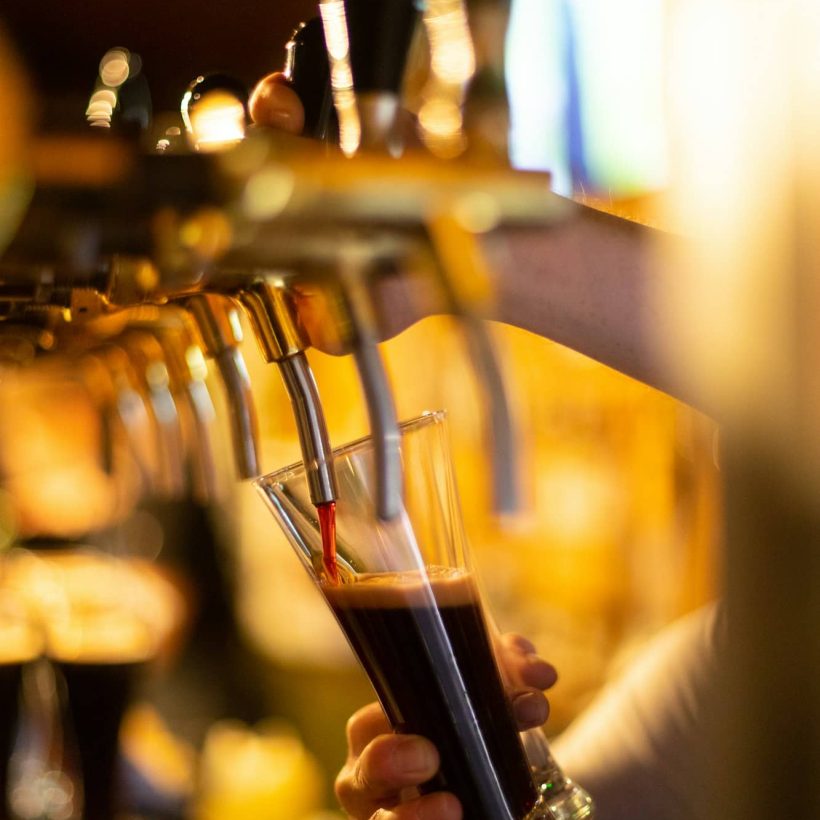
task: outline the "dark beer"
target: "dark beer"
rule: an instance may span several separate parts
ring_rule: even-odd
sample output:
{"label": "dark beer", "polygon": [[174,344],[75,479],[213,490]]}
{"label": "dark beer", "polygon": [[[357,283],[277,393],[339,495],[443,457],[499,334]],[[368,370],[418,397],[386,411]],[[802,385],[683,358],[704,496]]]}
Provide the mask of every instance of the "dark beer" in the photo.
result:
{"label": "dark beer", "polygon": [[[9,804],[10,798],[9,765],[17,734],[20,717],[21,693],[21,686],[24,667],[37,658],[40,652],[40,643],[30,626],[24,622],[11,619],[6,622],[0,616],[0,818],[4,819],[13,816]],[[6,591],[0,591],[1,596]]]}
{"label": "dark beer", "polygon": [[65,718],[65,752],[72,760],[72,770],[79,773],[82,789],[82,820],[109,820],[117,816],[121,790],[120,774],[119,733],[122,720],[136,688],[153,655],[154,643],[149,629],[136,615],[126,610],[97,610],[90,604],[83,610],[79,597],[73,601],[75,608],[74,619],[62,625],[52,624],[49,639],[48,656],[58,675]]}
{"label": "dark beer", "polygon": [[85,663],[81,662],[56,662],[55,666],[61,675],[65,684],[67,719],[66,724],[68,752],[75,752],[82,782],[84,820],[111,820],[117,813],[120,787],[119,756],[119,732],[122,719],[131,700],[133,690],[144,664],[136,662],[117,662],[113,659],[108,662]]}
{"label": "dark beer", "polygon": [[0,658],[0,818],[6,818],[11,817],[8,801],[9,797],[9,764],[16,734],[19,714],[19,698],[23,664],[19,662],[5,662]]}
{"label": "dark beer", "polygon": [[[432,740],[441,754],[441,767],[437,776],[423,787],[422,792],[446,790],[459,796],[466,820],[499,820],[506,816],[521,820],[533,809],[537,796],[514,719],[498,672],[474,579],[465,571],[444,569],[431,573],[429,586],[415,574],[375,574],[362,576],[339,586],[323,585],[324,593],[371,681],[393,727],[400,733],[420,734]],[[507,805],[499,810],[499,791]]]}

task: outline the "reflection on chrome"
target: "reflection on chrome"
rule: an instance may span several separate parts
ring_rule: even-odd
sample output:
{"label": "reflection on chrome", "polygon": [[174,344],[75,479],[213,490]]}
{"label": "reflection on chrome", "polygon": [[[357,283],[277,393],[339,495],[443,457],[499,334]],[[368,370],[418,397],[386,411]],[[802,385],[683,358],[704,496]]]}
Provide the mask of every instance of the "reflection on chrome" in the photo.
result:
{"label": "reflection on chrome", "polygon": [[327,0],[319,4],[330,63],[331,81],[334,102],[339,122],[339,141],[342,151],[349,156],[355,154],[361,144],[361,125],[353,83],[346,17],[343,0]]}
{"label": "reflection on chrome", "polygon": [[422,139],[431,152],[440,157],[451,158],[461,153],[467,145],[463,132],[463,107],[467,85],[475,72],[475,53],[463,0],[431,0],[428,4],[424,16],[424,24],[430,48],[430,74],[423,90],[424,101],[419,111],[419,123]]}
{"label": "reflection on chrome", "polygon": [[181,99],[180,112],[190,144],[197,151],[210,152],[222,150],[238,143],[245,137],[247,117],[247,94],[237,81],[228,76],[215,75],[199,75],[190,85]]}

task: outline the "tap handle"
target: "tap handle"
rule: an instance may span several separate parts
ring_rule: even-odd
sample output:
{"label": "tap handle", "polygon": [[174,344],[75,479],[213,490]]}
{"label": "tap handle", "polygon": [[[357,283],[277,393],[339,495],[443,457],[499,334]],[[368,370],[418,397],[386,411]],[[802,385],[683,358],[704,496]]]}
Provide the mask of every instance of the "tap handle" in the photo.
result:
{"label": "tap handle", "polygon": [[407,57],[419,12],[417,3],[412,0],[323,0],[319,5],[325,25],[326,38],[331,51],[336,47],[327,21],[343,17],[349,48],[350,67],[353,75],[353,86],[357,93],[376,92],[387,92],[398,95],[401,89]]}
{"label": "tap handle", "polygon": [[465,105],[465,125],[470,137],[471,150],[476,157],[508,163],[509,159],[508,133],[509,129],[509,112],[505,76],[505,58],[506,38],[512,0],[466,0],[466,4],[476,62]]}
{"label": "tap handle", "polygon": [[[122,414],[118,412],[118,395],[113,378],[103,365],[92,355],[87,353],[76,362],[72,362],[73,372],[97,411],[101,429],[100,444],[100,460],[102,468],[107,475],[113,476],[117,468],[117,439],[124,441],[130,452],[135,453],[131,440],[131,433]],[[140,468],[140,464],[135,460],[136,467]]]}
{"label": "tap handle", "polygon": [[326,49],[321,19],[317,17],[299,25],[286,45],[286,55],[284,73],[291,86],[301,100],[304,110],[304,122],[303,135],[334,143],[338,141],[338,121],[333,103],[330,79],[330,66]]}
{"label": "tap handle", "polygon": [[414,0],[322,0],[319,5],[331,68],[331,82],[340,125],[340,146],[346,154],[355,153],[361,146],[378,151],[393,150],[405,69],[419,13]]}

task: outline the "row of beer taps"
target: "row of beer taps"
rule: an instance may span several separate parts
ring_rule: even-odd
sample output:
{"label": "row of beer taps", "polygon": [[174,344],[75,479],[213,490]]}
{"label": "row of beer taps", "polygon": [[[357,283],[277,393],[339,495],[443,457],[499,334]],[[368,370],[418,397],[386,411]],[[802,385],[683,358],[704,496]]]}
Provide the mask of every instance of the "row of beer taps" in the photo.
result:
{"label": "row of beer taps", "polygon": [[[215,151],[192,132],[191,116],[213,89],[223,96],[232,89],[197,78],[182,105],[190,145],[180,148],[179,129],[170,129],[151,151],[106,131],[105,118],[116,110],[116,87],[101,81],[89,106],[92,135],[40,138],[31,199],[0,260],[0,334],[28,338],[32,355],[59,356],[86,381],[111,429],[121,430],[147,487],[158,494],[212,497],[216,483],[210,430],[215,412],[206,386],[207,360],[213,361],[224,384],[238,476],[245,478],[261,473],[256,413],[242,350],[241,310],[268,361],[277,363],[291,401],[314,504],[334,500],[336,493],[331,451],[321,401],[305,352],[314,343],[354,354],[375,443],[378,481],[377,515],[390,520],[401,510],[402,490],[398,424],[392,394],[377,346],[381,336],[375,293],[381,280],[410,270],[427,277],[443,311],[459,315],[486,400],[487,444],[493,455],[496,508],[515,511],[519,500],[515,438],[500,366],[481,317],[492,289],[481,246],[481,234],[507,224],[544,224],[560,218],[545,175],[511,171],[504,146],[503,42],[509,3],[501,0],[393,0],[321,0],[320,22],[298,30],[288,48],[287,73],[304,98],[313,134],[336,141],[337,147],[242,128]],[[404,150],[398,127],[410,63],[419,77],[415,108],[423,148]],[[296,307],[307,290],[322,311],[318,322],[307,322]]]}

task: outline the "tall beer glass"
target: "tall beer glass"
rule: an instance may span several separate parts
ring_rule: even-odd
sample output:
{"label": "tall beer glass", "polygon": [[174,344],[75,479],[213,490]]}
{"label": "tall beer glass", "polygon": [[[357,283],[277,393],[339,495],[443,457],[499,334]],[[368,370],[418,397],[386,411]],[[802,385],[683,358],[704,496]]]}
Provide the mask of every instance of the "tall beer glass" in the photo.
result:
{"label": "tall beer glass", "polygon": [[36,661],[41,651],[42,639],[23,601],[13,592],[0,583],[0,820],[13,817],[10,802],[10,763],[20,719],[21,687],[24,667]]}
{"label": "tall beer glass", "polygon": [[368,676],[395,731],[424,735],[434,742],[442,756],[439,774],[421,788],[423,792],[446,790],[457,795],[469,820],[575,820],[592,817],[592,802],[582,790],[562,775],[551,759],[542,738],[530,737],[526,745],[541,752],[539,761],[528,760],[507,698],[467,547],[454,480],[444,413],[431,413],[401,425],[401,451],[406,490],[403,513],[393,522],[378,521],[374,512],[375,480],[372,439],[363,439],[333,451],[338,490],[336,530],[338,580],[325,570],[317,512],[310,501],[304,466],[299,463],[257,480],[256,485],[329,605]]}

